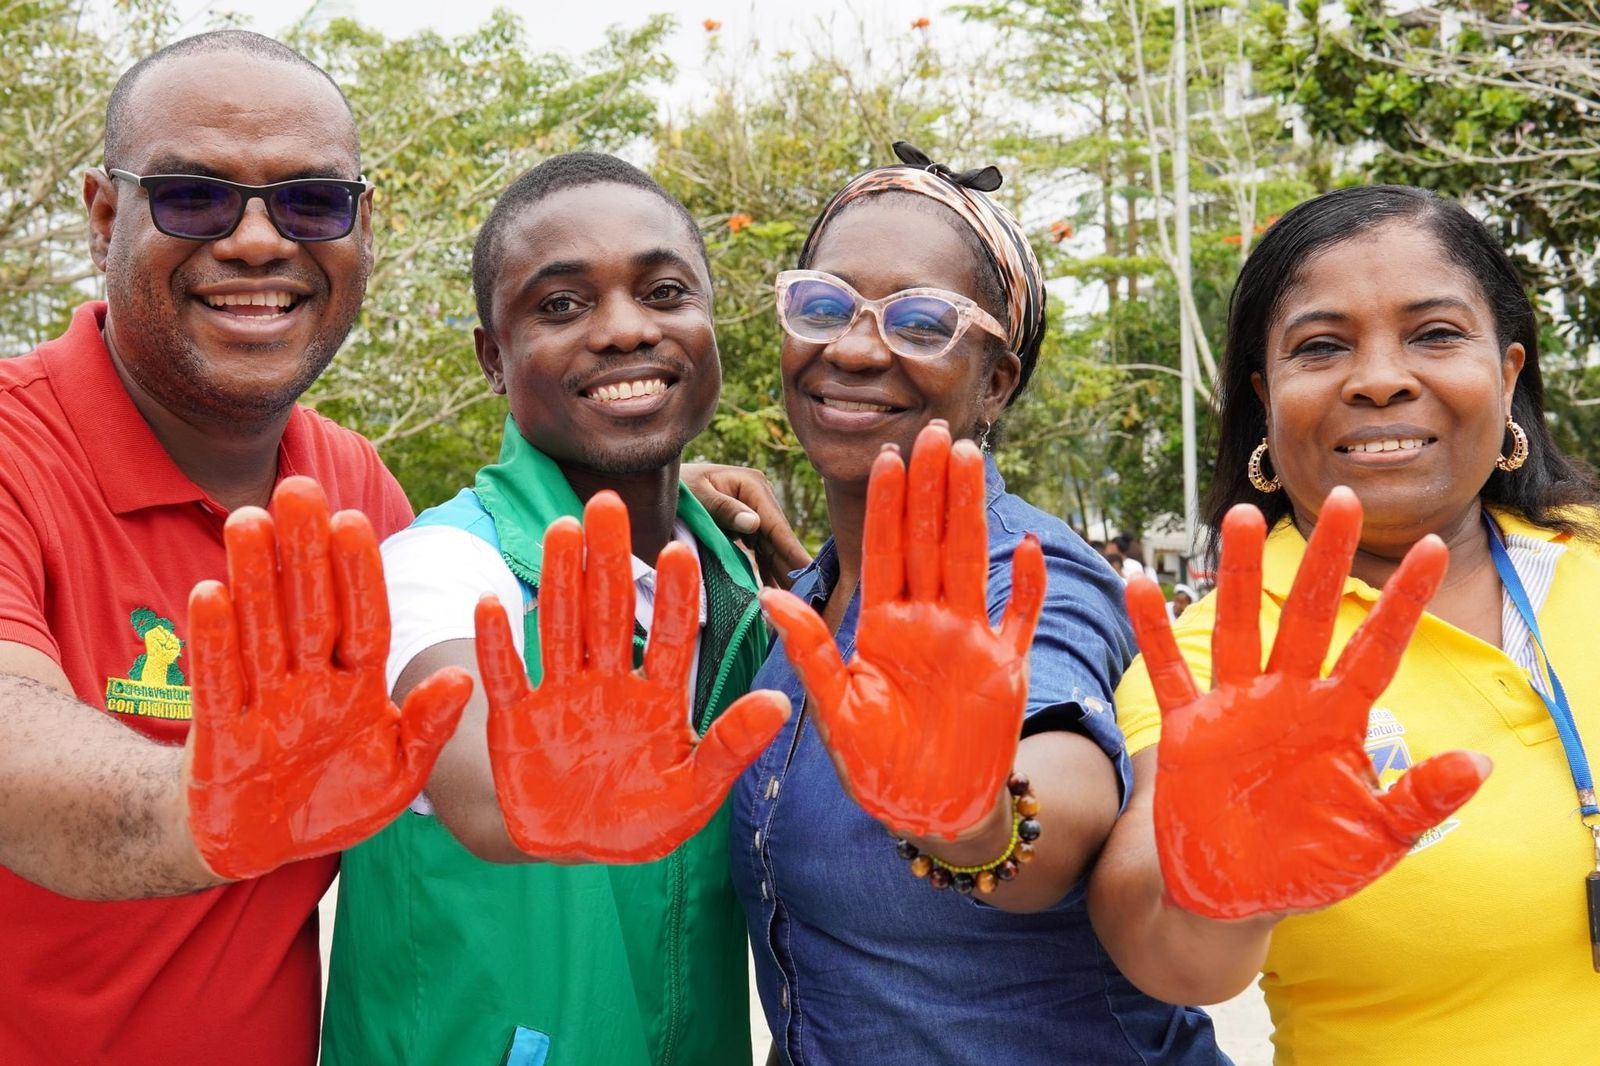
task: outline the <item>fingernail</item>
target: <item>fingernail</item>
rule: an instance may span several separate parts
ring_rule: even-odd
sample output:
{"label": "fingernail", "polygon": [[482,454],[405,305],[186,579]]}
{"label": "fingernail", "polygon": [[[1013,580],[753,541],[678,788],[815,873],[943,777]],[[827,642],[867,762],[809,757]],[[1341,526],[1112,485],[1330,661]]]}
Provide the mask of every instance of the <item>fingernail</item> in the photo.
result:
{"label": "fingernail", "polygon": [[760,524],[759,518],[755,513],[747,511],[736,515],[733,520],[733,525],[736,531],[744,533],[753,533],[759,528]]}

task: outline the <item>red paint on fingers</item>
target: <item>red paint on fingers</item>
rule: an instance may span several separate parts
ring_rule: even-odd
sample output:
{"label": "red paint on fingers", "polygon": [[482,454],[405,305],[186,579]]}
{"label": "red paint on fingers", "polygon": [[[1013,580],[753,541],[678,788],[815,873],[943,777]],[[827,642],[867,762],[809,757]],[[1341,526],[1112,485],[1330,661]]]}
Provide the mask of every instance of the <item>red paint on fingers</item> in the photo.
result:
{"label": "red paint on fingers", "polygon": [[1044,596],[1044,567],[1037,543],[1025,540],[1014,555],[1014,593],[999,631],[988,623],[983,587],[989,564],[981,459],[968,444],[952,446],[946,426],[933,422],[919,434],[908,471],[897,453],[885,452],[876,460],[869,489],[864,558],[891,557],[890,541],[874,532],[897,523],[904,531],[905,581],[869,585],[863,600],[855,654],[848,666],[840,665],[838,652],[822,621],[801,602],[768,596],[763,601],[785,640],[784,648],[816,706],[819,731],[849,793],[870,815],[902,835],[954,837],[980,823],[991,810],[1014,763],[1026,704],[1026,655]]}
{"label": "red paint on fingers", "polygon": [[1338,489],[1327,500],[1284,611],[1268,668],[1259,669],[1260,525],[1232,511],[1224,528],[1223,558],[1232,562],[1220,574],[1218,624],[1213,636],[1213,660],[1226,664],[1212,692],[1183,694],[1176,675],[1188,676],[1151,589],[1130,589],[1130,607],[1163,711],[1154,807],[1156,841],[1166,891],[1172,903],[1208,918],[1235,919],[1321,908],[1347,898],[1401,861],[1418,836],[1471,798],[1488,771],[1481,757],[1456,751],[1414,767],[1388,793],[1379,792],[1364,745],[1368,709],[1393,676],[1426,603],[1441,579],[1448,552],[1432,538],[1416,544],[1327,679],[1318,678],[1360,529],[1359,506],[1348,490]]}
{"label": "red paint on fingers", "polygon": [[[194,707],[186,787],[190,831],[206,864],[222,878],[257,877],[285,863],[345,849],[384,827],[413,798],[456,723],[472,686],[459,670],[424,681],[403,714],[389,701],[383,666],[389,638],[386,606],[372,604],[383,592],[375,542],[365,521],[338,515],[330,521],[320,488],[305,478],[288,478],[275,491],[272,515],[255,508],[234,513],[225,528],[230,586],[201,584],[190,599],[196,637]],[[334,524],[347,531],[334,537]]]}
{"label": "red paint on fingers", "polygon": [[528,688],[523,663],[509,647],[509,630],[497,606],[479,605],[479,657],[489,703],[489,755],[497,797],[508,833],[518,848],[539,859],[567,862],[639,863],[664,857],[706,824],[734,779],[782,726],[788,703],[778,693],[750,694],[725,713],[702,740],[689,724],[688,673],[698,622],[700,586],[698,560],[682,545],[668,545],[659,558],[655,620],[642,671],[633,669],[634,590],[631,573],[631,540],[625,507],[613,493],[600,493],[586,507],[584,525],[562,518],[547,531],[538,609],[546,673],[537,688]]}

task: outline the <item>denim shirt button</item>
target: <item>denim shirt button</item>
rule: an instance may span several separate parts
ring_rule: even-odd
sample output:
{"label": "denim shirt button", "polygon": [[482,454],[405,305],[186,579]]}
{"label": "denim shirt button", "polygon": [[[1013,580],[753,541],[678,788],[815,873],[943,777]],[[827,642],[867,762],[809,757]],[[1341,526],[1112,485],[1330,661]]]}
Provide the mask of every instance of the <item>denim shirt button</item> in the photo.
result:
{"label": "denim shirt button", "polygon": [[774,776],[769,779],[765,792],[765,798],[770,801],[777,797],[780,789],[780,783],[778,777]]}
{"label": "denim shirt button", "polygon": [[760,890],[763,901],[769,901],[771,896],[768,882],[762,881],[760,885]]}
{"label": "denim shirt button", "polygon": [[788,986],[786,985],[781,989],[780,999],[781,1005],[784,1010],[790,1010],[790,998]]}
{"label": "denim shirt button", "polygon": [[754,844],[758,849],[761,845],[762,839],[762,832],[759,828],[755,830],[754,837]]}

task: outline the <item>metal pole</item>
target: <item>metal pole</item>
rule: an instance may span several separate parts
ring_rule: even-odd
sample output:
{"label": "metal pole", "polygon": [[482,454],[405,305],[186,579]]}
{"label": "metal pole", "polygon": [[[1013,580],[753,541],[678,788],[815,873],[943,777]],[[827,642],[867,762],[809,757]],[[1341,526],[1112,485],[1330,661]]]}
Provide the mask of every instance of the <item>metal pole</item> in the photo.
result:
{"label": "metal pole", "polygon": [[1175,127],[1173,153],[1177,282],[1180,288],[1180,323],[1181,397],[1183,449],[1184,534],[1187,547],[1181,575],[1186,584],[1190,578],[1190,564],[1195,552],[1198,517],[1195,406],[1195,384],[1198,372],[1196,347],[1191,317],[1183,310],[1191,289],[1191,252],[1189,178],[1189,120],[1187,86],[1187,0],[1174,0],[1173,81]]}

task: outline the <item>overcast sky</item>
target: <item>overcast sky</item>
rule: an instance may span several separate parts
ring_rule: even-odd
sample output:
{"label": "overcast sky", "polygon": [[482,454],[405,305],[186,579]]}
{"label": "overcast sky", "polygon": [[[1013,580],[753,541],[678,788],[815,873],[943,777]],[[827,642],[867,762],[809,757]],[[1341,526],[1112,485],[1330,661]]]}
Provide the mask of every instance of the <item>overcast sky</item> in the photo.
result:
{"label": "overcast sky", "polygon": [[[544,0],[321,0],[318,13],[344,15],[396,37],[429,28],[447,35],[466,33],[482,23],[495,7],[507,7],[522,17],[530,48],[580,53],[601,44],[607,26],[638,24],[655,13],[671,13],[679,24],[668,48],[679,70],[672,97],[691,102],[704,81],[701,75],[706,37],[705,19],[720,21],[724,47],[733,48],[755,37],[767,45],[800,38],[826,36],[845,41],[859,40],[861,25],[870,34],[907,34],[914,19],[927,16],[934,40],[950,42],[972,32],[957,17],[940,13],[949,0],[562,0],[558,3]],[[250,28],[275,36],[314,5],[291,0],[177,0],[186,31],[203,30],[214,13],[234,12],[248,18]]]}
{"label": "overcast sky", "polygon": [[[926,17],[930,24],[922,30],[938,48],[958,49],[992,37],[992,31],[945,12],[953,0],[558,0],[318,0],[177,0],[182,33],[197,32],[214,23],[217,14],[231,11],[246,18],[248,27],[270,35],[279,35],[315,7],[317,18],[345,16],[395,37],[430,29],[449,36],[467,33],[483,23],[495,7],[506,7],[521,16],[530,48],[580,54],[601,44],[608,26],[637,25],[657,12],[674,15],[678,25],[667,46],[678,72],[663,102],[668,112],[692,109],[707,96],[705,19],[718,21],[723,57],[740,54],[754,38],[770,51],[811,41],[831,41],[845,52],[880,37],[910,35],[913,21]],[[1037,227],[1057,214],[1056,196],[1032,199],[1024,211],[1024,222]],[[1051,289],[1076,305],[1078,285],[1058,280]]]}

